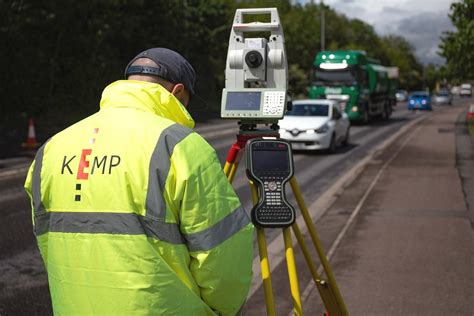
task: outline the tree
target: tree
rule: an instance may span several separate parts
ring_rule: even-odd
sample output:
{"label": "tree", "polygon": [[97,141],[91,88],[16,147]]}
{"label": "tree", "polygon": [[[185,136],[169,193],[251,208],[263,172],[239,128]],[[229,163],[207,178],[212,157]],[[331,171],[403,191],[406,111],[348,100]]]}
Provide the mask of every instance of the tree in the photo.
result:
{"label": "tree", "polygon": [[460,2],[451,3],[451,12],[449,16],[457,31],[449,32],[445,32],[441,39],[440,50],[440,55],[446,58],[447,64],[447,69],[448,73],[451,78],[466,80],[474,80],[474,0],[464,0]]}
{"label": "tree", "polygon": [[380,58],[383,64],[389,66],[395,66],[399,68],[399,81],[400,87],[409,90],[421,89],[422,87],[423,67],[414,54],[414,48],[402,36],[389,35],[382,38],[380,42],[382,48],[384,52],[384,57]]}
{"label": "tree", "polygon": [[[370,25],[361,20],[350,19],[324,4],[307,3],[303,5],[290,0],[243,0],[239,1],[217,0],[88,0],[81,1],[67,0],[0,0],[0,41],[3,45],[0,51],[0,97],[0,138],[1,156],[8,154],[8,149],[19,145],[25,138],[28,117],[34,117],[38,140],[44,141],[63,128],[97,111],[101,93],[105,85],[122,78],[125,65],[136,53],[146,48],[161,46],[179,51],[195,66],[198,77],[196,92],[202,97],[193,100],[190,110],[193,115],[219,111],[229,37],[229,32],[236,9],[247,7],[277,7],[284,30],[289,68],[289,87],[294,97],[305,97],[310,83],[314,59],[320,48],[320,12],[323,4],[326,18],[326,48],[331,49],[352,49],[365,50],[369,56],[380,59],[384,65],[399,65],[401,79],[408,86],[421,82],[420,68],[410,46],[401,38],[384,39],[378,36]],[[205,105],[197,99],[205,99]]]}

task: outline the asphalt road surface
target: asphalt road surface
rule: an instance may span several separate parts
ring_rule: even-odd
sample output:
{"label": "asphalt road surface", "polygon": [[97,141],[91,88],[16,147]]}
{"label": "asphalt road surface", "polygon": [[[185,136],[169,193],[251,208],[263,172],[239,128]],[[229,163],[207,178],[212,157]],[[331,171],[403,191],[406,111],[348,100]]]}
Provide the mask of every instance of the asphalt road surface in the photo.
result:
{"label": "asphalt road surface", "polygon": [[[2,228],[0,232],[0,315],[52,315],[46,276],[32,231],[30,204],[22,188],[27,168],[23,165],[9,172],[0,172],[0,210],[2,218]],[[366,126],[351,126],[350,145],[338,149],[335,154],[294,152],[295,175],[302,192],[306,205],[312,205],[335,183],[357,164],[370,154],[381,144],[411,121],[431,114],[423,112],[408,112],[403,104],[398,104],[390,120],[385,122],[375,121]],[[196,129],[215,149],[223,165],[229,148],[235,141],[235,136],[238,131],[236,122],[217,119],[198,124]],[[265,315],[265,305],[257,271],[256,276],[246,309],[246,315]],[[236,174],[233,184],[246,209],[250,210],[252,206],[249,187],[243,161]],[[323,244],[328,250],[345,222],[341,217],[325,223],[319,232]],[[284,262],[278,265],[274,284],[287,283]],[[292,311],[291,299],[280,299],[277,308],[287,314]],[[267,230],[267,244],[279,237],[280,230]],[[282,288],[280,294],[290,298],[287,290]],[[290,202],[296,205],[293,196],[289,194]],[[303,279],[309,275],[302,274]]]}

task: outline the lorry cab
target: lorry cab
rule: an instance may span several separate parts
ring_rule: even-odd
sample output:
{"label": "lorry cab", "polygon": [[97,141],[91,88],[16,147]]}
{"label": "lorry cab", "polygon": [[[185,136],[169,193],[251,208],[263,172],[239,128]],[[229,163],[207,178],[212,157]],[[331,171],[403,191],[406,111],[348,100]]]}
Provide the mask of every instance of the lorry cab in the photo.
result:
{"label": "lorry cab", "polygon": [[[344,106],[344,110],[351,121],[361,121],[367,124],[372,117],[379,116],[387,120],[391,113],[391,100],[389,97],[389,82],[386,68],[378,63],[378,61],[371,59],[366,56],[365,52],[347,50],[349,51],[323,51],[317,54],[314,63],[312,82],[309,92],[309,97],[312,99],[324,98],[337,100]],[[392,99],[395,100],[395,94]]]}

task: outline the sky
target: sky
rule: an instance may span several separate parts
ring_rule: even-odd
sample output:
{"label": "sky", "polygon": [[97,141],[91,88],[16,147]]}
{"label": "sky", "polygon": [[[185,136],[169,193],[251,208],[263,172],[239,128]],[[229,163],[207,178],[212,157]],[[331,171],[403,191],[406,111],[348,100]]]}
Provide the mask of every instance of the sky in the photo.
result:
{"label": "sky", "polygon": [[[444,31],[454,30],[449,17],[451,0],[337,0],[322,0],[325,4],[350,18],[357,18],[373,26],[378,35],[386,35],[391,34],[403,36],[414,48],[417,56],[421,62],[425,64],[430,63],[441,65],[445,63],[445,60],[437,54],[440,37]],[[320,0],[314,0],[319,4]],[[304,3],[307,1],[298,1]]]}

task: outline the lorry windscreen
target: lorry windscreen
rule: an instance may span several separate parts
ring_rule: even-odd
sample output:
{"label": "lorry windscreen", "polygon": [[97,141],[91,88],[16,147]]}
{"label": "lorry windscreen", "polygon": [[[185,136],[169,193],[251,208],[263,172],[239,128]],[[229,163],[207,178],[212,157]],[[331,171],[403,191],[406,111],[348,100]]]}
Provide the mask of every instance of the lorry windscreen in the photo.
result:
{"label": "lorry windscreen", "polygon": [[357,69],[353,65],[343,69],[323,69],[319,67],[315,68],[315,78],[314,85],[339,86],[351,86],[357,84]]}

